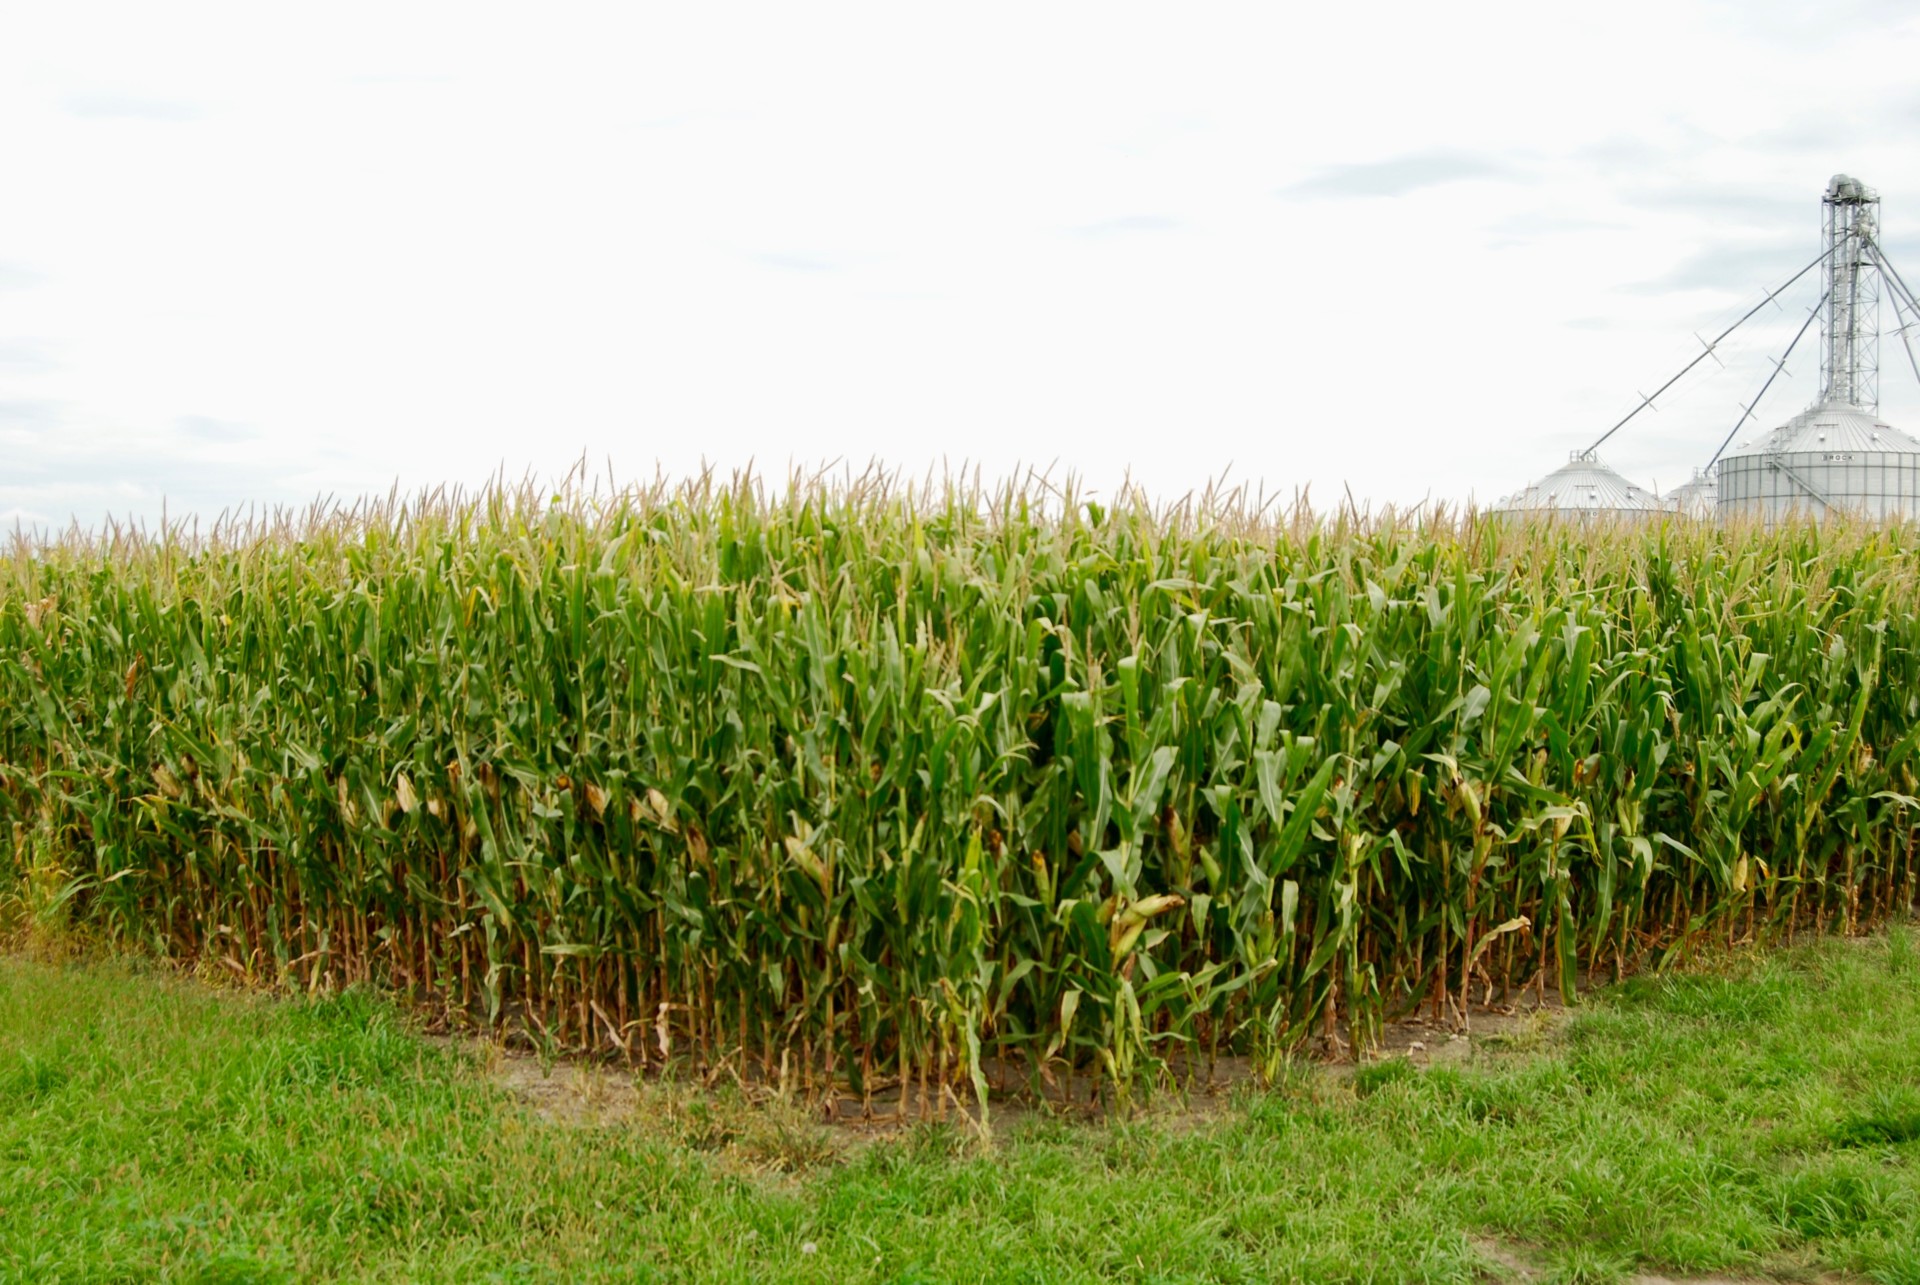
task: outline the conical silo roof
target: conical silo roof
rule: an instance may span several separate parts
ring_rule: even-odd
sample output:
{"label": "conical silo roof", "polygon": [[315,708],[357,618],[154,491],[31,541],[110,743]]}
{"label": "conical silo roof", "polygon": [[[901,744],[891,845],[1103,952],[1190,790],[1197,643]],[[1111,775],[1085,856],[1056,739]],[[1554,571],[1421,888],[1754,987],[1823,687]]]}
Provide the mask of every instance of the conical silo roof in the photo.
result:
{"label": "conical silo roof", "polygon": [[1882,421],[1872,410],[1854,405],[1832,402],[1813,406],[1762,436],[1737,446],[1728,454],[1835,453],[1920,453],[1920,440]]}
{"label": "conical silo roof", "polygon": [[1685,516],[1700,518],[1713,516],[1717,510],[1718,494],[1717,474],[1711,470],[1696,470],[1690,480],[1676,487],[1663,497],[1667,508]]}
{"label": "conical silo roof", "polygon": [[1626,479],[1591,452],[1575,452],[1567,464],[1495,504],[1496,510],[1545,514],[1638,515],[1660,511],[1662,506],[1654,492]]}

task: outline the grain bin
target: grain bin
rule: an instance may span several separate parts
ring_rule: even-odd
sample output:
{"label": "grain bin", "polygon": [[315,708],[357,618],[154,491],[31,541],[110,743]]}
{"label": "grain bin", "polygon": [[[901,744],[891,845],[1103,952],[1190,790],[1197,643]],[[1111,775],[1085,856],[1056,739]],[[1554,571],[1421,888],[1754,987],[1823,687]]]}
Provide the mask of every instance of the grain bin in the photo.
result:
{"label": "grain bin", "polygon": [[1695,470],[1691,478],[1662,497],[1666,508],[1680,515],[1693,518],[1712,518],[1716,515],[1718,490],[1717,471],[1711,468],[1706,470]]}
{"label": "grain bin", "polygon": [[1661,511],[1659,500],[1652,490],[1636,485],[1604,463],[1592,450],[1573,452],[1568,463],[1494,505],[1496,511],[1515,514],[1594,519],[1642,520]]}
{"label": "grain bin", "polygon": [[1849,515],[1875,520],[1920,518],[1920,440],[1886,423],[1878,414],[1879,305],[1883,286],[1902,292],[1904,284],[1888,269],[1878,243],[1879,199],[1875,190],[1846,175],[1835,175],[1822,201],[1824,239],[1820,394],[1814,405],[1766,434],[1739,445],[1718,459],[1718,512],[1723,516],[1755,517],[1770,523],[1796,514],[1819,518]]}
{"label": "grain bin", "polygon": [[1769,433],[1726,454],[1718,464],[1719,510],[1723,516],[1748,515],[1772,522],[1796,513],[1821,518],[1846,514],[1877,520],[1920,517],[1920,440],[1884,422],[1868,408],[1831,401],[1808,409]]}

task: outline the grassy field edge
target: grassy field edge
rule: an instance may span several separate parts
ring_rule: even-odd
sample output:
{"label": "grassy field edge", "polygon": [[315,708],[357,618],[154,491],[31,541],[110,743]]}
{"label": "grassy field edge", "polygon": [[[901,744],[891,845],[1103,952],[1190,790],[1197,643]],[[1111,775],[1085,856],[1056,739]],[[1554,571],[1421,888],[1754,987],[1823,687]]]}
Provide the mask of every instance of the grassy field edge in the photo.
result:
{"label": "grassy field edge", "polygon": [[815,1147],[802,1120],[748,1112],[726,1094],[613,1122],[557,1124],[533,1116],[458,1051],[419,1037],[397,1006],[363,989],[297,1002],[211,989],[127,958],[49,962],[0,957],[0,1278],[23,1280],[549,1280],[1168,1281],[1517,1279],[1503,1254],[1539,1279],[1621,1281],[1635,1270],[1770,1272],[1803,1280],[1828,1269],[1879,1282],[1920,1282],[1920,1038],[1920,950],[1906,926],[1881,936],[1730,956],[1684,973],[1636,979],[1598,995],[1541,1049],[1483,1049],[1467,1065],[1419,1072],[1385,1061],[1341,1079],[1299,1074],[1203,1118],[1154,1117],[1092,1125],[1031,1118],[986,1144],[936,1125],[862,1148]]}

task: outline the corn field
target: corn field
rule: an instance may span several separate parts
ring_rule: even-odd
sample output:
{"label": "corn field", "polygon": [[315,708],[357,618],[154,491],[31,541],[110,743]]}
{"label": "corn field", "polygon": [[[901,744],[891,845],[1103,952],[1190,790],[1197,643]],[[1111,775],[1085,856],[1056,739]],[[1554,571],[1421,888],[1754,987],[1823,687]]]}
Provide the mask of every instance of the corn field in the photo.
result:
{"label": "corn field", "polygon": [[261,980],[313,987],[374,980],[456,1013],[648,1065],[723,1067],[828,1094],[981,1095],[989,1065],[1084,1072],[1116,1087],[1235,1052],[1266,1066],[1311,1038],[1365,1046],[1386,1019],[1424,1005],[1445,1016],[1526,986],[1557,990],[1701,944],[1861,926],[1913,903],[1920,585],[1914,534],[1904,529],[1522,526],[1464,513],[1372,519],[1262,514],[1238,495],[1103,507],[1045,485],[758,484],[709,478],[682,487],[554,496],[506,487],[186,532],[17,538],[0,591],[0,886],[91,933]]}

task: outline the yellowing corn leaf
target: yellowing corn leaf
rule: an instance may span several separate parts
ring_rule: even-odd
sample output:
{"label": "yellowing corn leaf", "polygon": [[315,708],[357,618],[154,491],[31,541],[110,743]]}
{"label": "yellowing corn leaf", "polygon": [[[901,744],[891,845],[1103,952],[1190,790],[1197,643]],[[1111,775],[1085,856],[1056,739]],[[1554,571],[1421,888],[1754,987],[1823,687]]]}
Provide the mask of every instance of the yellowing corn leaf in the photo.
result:
{"label": "yellowing corn leaf", "polygon": [[678,830],[668,799],[656,788],[649,788],[646,792],[646,800],[648,809],[654,822],[671,833]]}
{"label": "yellowing corn leaf", "polygon": [[1505,921],[1477,940],[1471,962],[1477,962],[1494,940],[1505,934],[1530,927],[1532,921],[1528,916],[1522,915]]}

